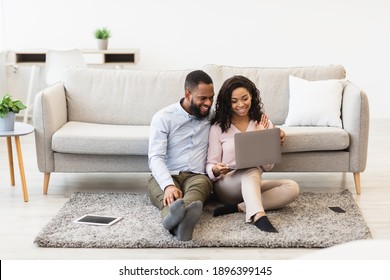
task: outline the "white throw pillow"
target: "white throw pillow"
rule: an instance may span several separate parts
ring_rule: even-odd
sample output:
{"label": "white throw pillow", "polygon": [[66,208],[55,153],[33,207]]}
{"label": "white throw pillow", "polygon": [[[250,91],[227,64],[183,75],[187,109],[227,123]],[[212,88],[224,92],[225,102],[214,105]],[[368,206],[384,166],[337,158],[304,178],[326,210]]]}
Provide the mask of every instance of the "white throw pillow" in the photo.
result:
{"label": "white throw pillow", "polygon": [[341,114],[341,103],[344,80],[330,80],[310,81],[289,75],[289,86],[290,90],[289,107],[288,115],[285,122],[285,125],[290,126],[323,126],[342,127]]}

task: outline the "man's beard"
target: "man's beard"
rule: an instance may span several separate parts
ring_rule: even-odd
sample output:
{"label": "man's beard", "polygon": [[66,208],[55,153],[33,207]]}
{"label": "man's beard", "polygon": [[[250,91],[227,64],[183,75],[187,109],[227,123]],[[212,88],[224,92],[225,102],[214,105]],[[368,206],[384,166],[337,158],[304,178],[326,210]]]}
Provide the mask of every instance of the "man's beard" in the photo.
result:
{"label": "man's beard", "polygon": [[208,114],[209,116],[210,108],[208,110],[206,114],[202,114],[200,110],[199,106],[198,106],[194,103],[191,101],[190,105],[190,109],[192,113],[195,117],[199,119],[203,119],[207,118]]}

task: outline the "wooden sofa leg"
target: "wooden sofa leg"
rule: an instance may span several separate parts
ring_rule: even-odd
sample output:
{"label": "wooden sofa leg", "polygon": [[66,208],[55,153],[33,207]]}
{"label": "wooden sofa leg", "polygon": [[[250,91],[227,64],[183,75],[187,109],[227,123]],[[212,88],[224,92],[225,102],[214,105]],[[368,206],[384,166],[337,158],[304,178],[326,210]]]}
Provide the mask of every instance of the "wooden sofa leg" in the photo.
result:
{"label": "wooden sofa leg", "polygon": [[355,186],[356,190],[356,192],[359,196],[361,193],[361,189],[360,178],[360,174],[359,172],[357,173],[353,173],[354,177]]}
{"label": "wooden sofa leg", "polygon": [[47,194],[48,190],[48,188],[50,177],[50,173],[44,173],[44,186],[43,193],[46,194]]}

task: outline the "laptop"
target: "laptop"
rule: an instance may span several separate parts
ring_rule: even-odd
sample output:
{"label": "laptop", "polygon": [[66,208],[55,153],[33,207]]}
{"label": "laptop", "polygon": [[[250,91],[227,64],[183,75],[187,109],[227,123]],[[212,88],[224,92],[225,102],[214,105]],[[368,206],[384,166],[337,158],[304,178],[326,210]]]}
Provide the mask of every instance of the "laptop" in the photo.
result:
{"label": "laptop", "polygon": [[230,169],[241,169],[261,166],[267,164],[275,164],[281,162],[281,154],[280,131],[279,127],[270,129],[238,133],[234,135],[235,146],[236,166],[229,166]]}

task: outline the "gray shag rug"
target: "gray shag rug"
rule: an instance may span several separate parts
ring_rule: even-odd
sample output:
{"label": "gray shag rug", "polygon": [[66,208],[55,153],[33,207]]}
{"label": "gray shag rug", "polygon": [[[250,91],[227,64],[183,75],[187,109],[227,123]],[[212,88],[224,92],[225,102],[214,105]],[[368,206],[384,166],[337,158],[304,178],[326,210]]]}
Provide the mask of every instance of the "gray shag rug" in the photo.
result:
{"label": "gray shag rug", "polygon": [[[200,221],[195,228],[192,240],[187,242],[179,241],[162,227],[161,219],[158,209],[151,205],[146,194],[100,192],[102,193],[74,193],[69,200],[58,213],[43,229],[33,241],[41,247],[98,248],[140,248],[239,247],[292,248],[290,247],[319,248],[328,247],[354,240],[371,238],[370,231],[365,222],[358,207],[349,191],[346,190],[340,193],[323,193],[305,192],[301,193],[297,200],[283,209],[267,212],[269,219],[280,233],[266,233],[259,230],[252,224],[245,223],[245,216],[242,212],[218,217],[212,217],[213,209],[221,204],[212,201],[206,204]],[[72,223],[72,221],[86,214],[95,214],[121,216],[122,220],[111,226],[97,226]],[[328,207],[338,207],[345,209],[345,213],[338,213],[333,211]]]}

